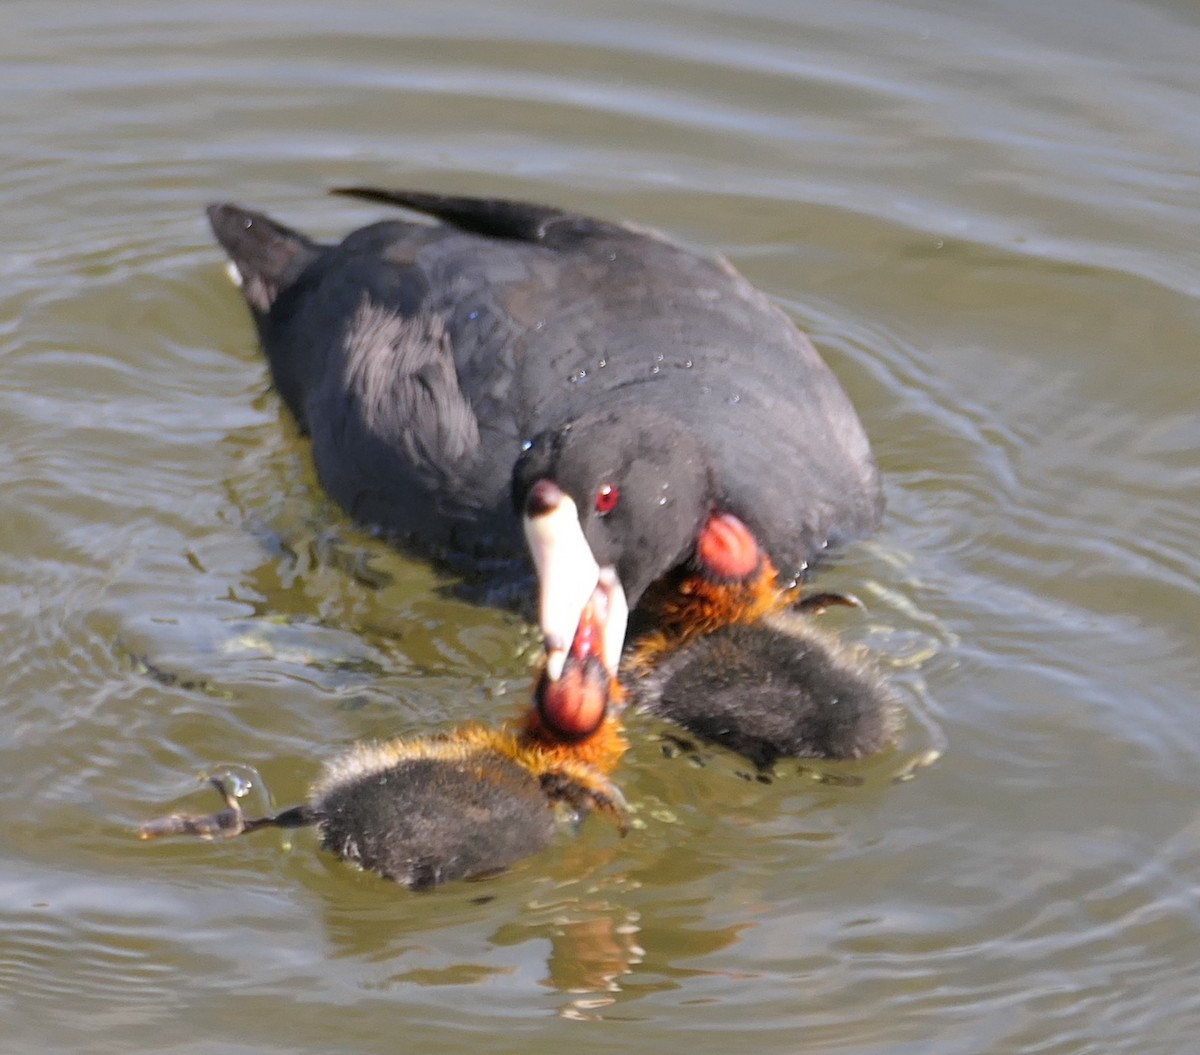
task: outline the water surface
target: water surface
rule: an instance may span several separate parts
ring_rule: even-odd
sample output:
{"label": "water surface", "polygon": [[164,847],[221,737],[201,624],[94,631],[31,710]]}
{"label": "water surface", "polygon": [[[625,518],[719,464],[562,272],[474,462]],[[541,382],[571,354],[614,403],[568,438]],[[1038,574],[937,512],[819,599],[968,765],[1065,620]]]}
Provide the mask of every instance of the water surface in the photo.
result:
{"label": "water surface", "polygon": [[[910,1053],[1186,1053],[1200,1030],[1200,818],[1197,807],[1200,586],[1200,263],[1195,209],[1200,197],[1200,18],[1190,3],[1062,0],[1058,3],[714,2],[284,2],[7,2],[0,37],[0,205],[5,233],[0,290],[0,628],[3,664],[0,998],[8,1051],[148,1052],[623,1051]],[[727,254],[811,333],[860,407],[887,479],[885,527],[822,574],[821,588],[853,590],[869,610],[829,617],[877,652],[906,703],[904,742],[874,761],[821,773],[786,765],[765,785],[721,753],[672,755],[644,722],[621,776],[639,825],[625,841],[595,822],[499,879],[415,897],[321,856],[308,833],[223,844],[138,844],[131,826],[166,809],[209,802],[195,774],[220,762],[257,767],[278,806],[297,801],[327,755],[356,739],[446,728],[469,717],[506,715],[528,692],[529,631],[516,616],[454,601],[439,574],[354,528],[319,492],[305,447],[269,387],[252,329],[201,218],[206,201],[232,198],[327,237],[380,214],[322,193],[346,181],[528,197],[640,222]],[[934,747],[941,760],[896,784],[908,760]],[[151,677],[142,656],[176,677]]]}

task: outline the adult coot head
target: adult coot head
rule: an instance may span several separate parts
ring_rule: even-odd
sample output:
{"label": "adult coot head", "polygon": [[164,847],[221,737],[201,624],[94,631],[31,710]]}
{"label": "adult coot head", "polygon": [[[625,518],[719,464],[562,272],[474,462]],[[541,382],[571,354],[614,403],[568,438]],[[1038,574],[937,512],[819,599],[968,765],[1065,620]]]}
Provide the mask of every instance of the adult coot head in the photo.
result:
{"label": "adult coot head", "polygon": [[511,487],[517,514],[521,516],[539,583],[539,621],[546,648],[548,676],[557,679],[573,646],[577,655],[599,654],[609,672],[616,673],[631,605],[635,605],[651,582],[690,557],[713,503],[713,477],[707,452],[692,430],[659,410],[637,406],[584,414],[572,422],[536,437],[517,463]]}
{"label": "adult coot head", "polygon": [[539,583],[539,621],[547,654],[547,676],[552,682],[560,678],[569,657],[581,664],[598,656],[611,676],[617,673],[630,610],[640,602],[648,587],[674,569],[685,567],[715,582],[738,586],[763,572],[765,560],[752,532],[735,514],[722,509],[708,448],[692,429],[656,408],[633,405],[611,410],[591,412],[533,439],[514,471],[514,504],[522,520]]}

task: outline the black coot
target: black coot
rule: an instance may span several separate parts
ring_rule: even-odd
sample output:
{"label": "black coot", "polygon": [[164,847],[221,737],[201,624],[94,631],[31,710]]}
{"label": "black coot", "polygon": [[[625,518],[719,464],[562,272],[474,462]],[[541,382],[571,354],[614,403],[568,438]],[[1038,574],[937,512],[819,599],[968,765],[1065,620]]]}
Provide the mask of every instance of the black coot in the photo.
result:
{"label": "black coot", "polygon": [[[259,214],[223,203],[208,210],[213,229],[235,266],[280,394],[309,436],[321,483],[352,516],[419,544],[452,563],[487,567],[498,590],[527,575],[526,541],[539,579],[539,608],[551,682],[559,677],[568,652],[597,654],[614,673],[629,612],[652,582],[689,561],[716,580],[740,580],[767,565],[785,582],[801,575],[827,548],[875,529],[883,507],[879,479],[866,436],[850,401],[809,340],[721,256],[696,253],[645,229],[512,201],[356,189],[343,192],[423,213],[437,222],[396,219],[355,230],[338,245],[321,245]],[[730,524],[751,544],[727,545]]]}

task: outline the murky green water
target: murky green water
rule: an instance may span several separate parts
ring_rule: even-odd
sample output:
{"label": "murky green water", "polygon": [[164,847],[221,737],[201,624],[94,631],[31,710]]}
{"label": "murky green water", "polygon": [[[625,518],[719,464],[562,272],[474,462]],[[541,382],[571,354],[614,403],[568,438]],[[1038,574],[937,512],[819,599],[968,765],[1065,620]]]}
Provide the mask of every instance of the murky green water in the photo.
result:
{"label": "murky green water", "polygon": [[[1200,1033],[1200,815],[1197,810],[1200,590],[1200,13],[1188,2],[625,1],[325,2],[7,2],[0,11],[0,269],[0,631],[5,659],[0,684],[0,994],[5,1052],[633,1052],[1042,1053],[1189,1053]],[[280,806],[297,800],[324,757],[350,741],[506,714],[527,692],[527,632],[518,619],[441,596],[437,574],[356,531],[317,490],[305,447],[270,391],[248,320],[203,224],[202,204],[230,197],[327,236],[378,213],[322,194],[345,181],[525,196],[639,221],[725,252],[811,331],[859,405],[887,477],[885,529],[826,573],[820,586],[858,592],[870,611],[829,616],[881,654],[909,710],[903,745],[826,783],[787,767],[770,786],[745,780],[728,757],[668,757],[643,723],[621,778],[640,822],[627,840],[594,823],[500,879],[415,897],[320,856],[307,833],[222,844],[138,844],[130,826],[173,805],[209,802],[194,774],[220,761],[258,767]],[[946,754],[903,784],[891,775],[931,746]],[[148,676],[137,656],[179,675],[172,685]]]}

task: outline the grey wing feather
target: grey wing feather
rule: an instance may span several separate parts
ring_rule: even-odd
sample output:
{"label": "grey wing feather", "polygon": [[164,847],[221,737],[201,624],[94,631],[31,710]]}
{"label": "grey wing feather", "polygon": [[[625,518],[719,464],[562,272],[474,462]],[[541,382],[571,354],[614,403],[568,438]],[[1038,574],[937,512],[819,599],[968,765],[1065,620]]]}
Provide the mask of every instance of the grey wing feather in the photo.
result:
{"label": "grey wing feather", "polygon": [[329,371],[320,387],[310,393],[305,415],[312,430],[314,456],[323,480],[335,498],[361,519],[404,529],[410,517],[415,528],[429,511],[413,499],[412,485],[427,493],[455,494],[460,489],[455,470],[470,463],[479,446],[479,426],[474,412],[460,388],[449,338],[441,315],[424,313],[408,318],[364,296],[347,329],[341,371]]}

